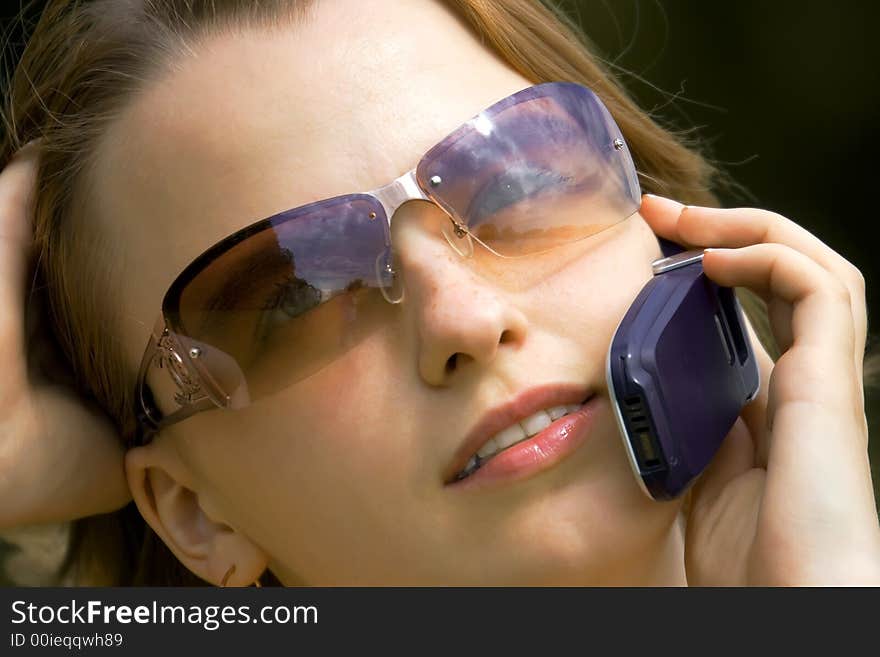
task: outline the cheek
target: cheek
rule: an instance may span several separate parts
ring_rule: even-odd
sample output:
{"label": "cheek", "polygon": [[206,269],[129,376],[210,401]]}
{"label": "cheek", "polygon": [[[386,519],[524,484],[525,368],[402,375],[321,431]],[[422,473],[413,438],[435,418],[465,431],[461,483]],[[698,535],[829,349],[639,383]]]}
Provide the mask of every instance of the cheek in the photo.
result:
{"label": "cheek", "polygon": [[388,341],[379,332],[310,378],[236,413],[217,412],[196,416],[183,439],[193,464],[239,527],[272,554],[294,554],[310,563],[302,567],[310,573],[320,569],[314,562],[332,559],[337,545],[341,551],[353,535],[366,535],[355,529],[360,523],[373,523],[363,531],[382,534],[383,525],[393,523],[393,501],[414,497],[414,478],[401,476],[419,470],[419,460],[408,442],[414,433],[400,429],[406,415],[387,412],[391,408],[404,408],[413,405],[400,397],[403,382],[396,381]]}
{"label": "cheek", "polygon": [[618,323],[634,299],[652,276],[651,263],[661,255],[656,238],[641,218],[637,215],[605,234],[598,234],[594,242],[570,245],[571,255],[565,249],[555,258],[566,265],[553,271],[535,289],[530,297],[535,303],[531,312],[550,333],[571,339],[574,348],[586,350],[592,362],[604,362],[604,357]]}
{"label": "cheek", "polygon": [[[357,536],[362,551],[376,555],[372,566],[392,581],[395,567],[420,552],[428,555],[434,549],[438,569],[444,560],[442,535],[456,536],[456,549],[479,558],[485,546],[525,540],[522,535],[548,536],[533,546],[566,560],[565,549],[580,559],[595,550],[589,544],[621,545],[643,530],[647,517],[664,525],[641,499],[613,426],[604,427],[588,455],[592,465],[573,459],[568,468],[585,468],[581,484],[539,514],[524,509],[515,527],[499,526],[495,512],[489,510],[479,523],[467,520],[475,510],[437,502],[437,463],[448,455],[424,439],[445,419],[420,416],[408,336],[379,331],[309,378],[238,413],[207,413],[191,419],[184,439],[193,461],[238,527],[293,570],[326,579],[346,573],[355,582],[359,573],[349,572],[351,536]],[[613,331],[631,301],[651,275],[650,262],[660,254],[656,241],[638,216],[605,237],[563,249],[534,269],[536,283],[520,296],[531,322],[530,355],[520,363],[539,363],[562,378],[583,379],[585,366],[596,383],[604,382],[604,356]],[[597,515],[603,517],[602,530],[579,542],[578,536],[552,541],[552,526],[571,526],[555,518],[572,517],[579,528],[595,524]],[[534,563],[547,563],[536,553]]]}

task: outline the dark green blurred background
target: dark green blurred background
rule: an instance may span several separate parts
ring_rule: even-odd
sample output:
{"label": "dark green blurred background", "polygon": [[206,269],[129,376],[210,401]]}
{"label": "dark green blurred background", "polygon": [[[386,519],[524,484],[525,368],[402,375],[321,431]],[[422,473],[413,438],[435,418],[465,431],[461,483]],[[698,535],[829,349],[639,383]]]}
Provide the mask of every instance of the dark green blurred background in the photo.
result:
{"label": "dark green blurred background", "polygon": [[[717,2],[701,0],[571,0],[564,4],[580,16],[581,24],[609,61],[633,74],[623,74],[623,81],[645,108],[652,108],[679,127],[703,126],[699,133],[711,144],[714,157],[728,164],[726,169],[753,194],[753,199],[721,194],[726,205],[752,204],[778,211],[806,227],[864,271],[871,309],[878,308],[878,263],[873,242],[873,180],[876,174],[875,153],[880,142],[876,121],[880,115],[878,84],[880,2],[762,1]],[[652,85],[683,97],[676,99],[652,89]]]}
{"label": "dark green blurred background", "polygon": [[[876,69],[880,59],[880,2],[788,0],[720,2],[709,0],[557,0],[572,12],[633,95],[662,122],[683,129],[697,126],[714,159],[724,163],[726,170],[749,191],[749,195],[721,192],[724,205],[751,205],[771,209],[797,221],[859,267],[866,277],[870,319],[876,316],[880,299],[880,263],[874,242],[874,188],[880,99]],[[873,410],[880,398],[874,393],[867,398],[873,437],[880,428],[880,413]],[[18,0],[0,0],[0,17],[5,23],[19,10]],[[880,440],[872,440],[875,488],[880,484]],[[9,67],[20,35],[14,32],[4,60]]]}

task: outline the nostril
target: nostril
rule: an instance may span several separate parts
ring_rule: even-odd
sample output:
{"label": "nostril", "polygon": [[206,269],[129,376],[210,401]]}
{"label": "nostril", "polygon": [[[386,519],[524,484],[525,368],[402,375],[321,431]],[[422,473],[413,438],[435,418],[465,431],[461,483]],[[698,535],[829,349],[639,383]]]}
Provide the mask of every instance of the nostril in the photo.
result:
{"label": "nostril", "polygon": [[461,352],[457,352],[447,359],[446,366],[446,374],[450,373],[464,363],[475,360],[472,356]]}
{"label": "nostril", "polygon": [[[461,352],[457,352],[448,358],[445,365],[446,374],[453,372],[462,362],[469,360],[474,360],[473,357]],[[516,333],[511,330],[504,330],[499,339],[499,343],[502,344],[513,342],[516,340]]]}

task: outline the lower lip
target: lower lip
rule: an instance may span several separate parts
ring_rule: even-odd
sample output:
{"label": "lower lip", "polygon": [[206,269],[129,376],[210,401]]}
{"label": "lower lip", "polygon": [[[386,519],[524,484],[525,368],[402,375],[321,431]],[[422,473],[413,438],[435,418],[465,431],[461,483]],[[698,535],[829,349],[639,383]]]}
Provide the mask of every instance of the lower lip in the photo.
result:
{"label": "lower lip", "polygon": [[601,399],[598,395],[594,395],[578,410],[554,421],[543,430],[531,438],[507,448],[492,458],[471,475],[463,479],[449,483],[447,487],[457,489],[481,488],[505,482],[520,481],[552,467],[557,464],[580,447],[587,439],[595,422]]}

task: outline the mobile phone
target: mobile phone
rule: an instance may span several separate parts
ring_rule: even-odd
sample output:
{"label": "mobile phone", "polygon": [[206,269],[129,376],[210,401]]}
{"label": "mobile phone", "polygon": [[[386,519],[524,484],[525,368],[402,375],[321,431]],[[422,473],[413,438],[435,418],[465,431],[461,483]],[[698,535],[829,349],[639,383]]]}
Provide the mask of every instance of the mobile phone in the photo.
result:
{"label": "mobile phone", "polygon": [[660,239],[665,257],[653,263],[654,276],[643,288],[618,325],[607,354],[606,373],[611,402],[632,468],[643,491],[655,500],[672,499],[682,494],[709,464],[744,406],[756,396],[760,384],[759,373],[739,302],[732,288],[722,287],[707,278],[702,268],[702,250],[686,251],[674,243]]}

